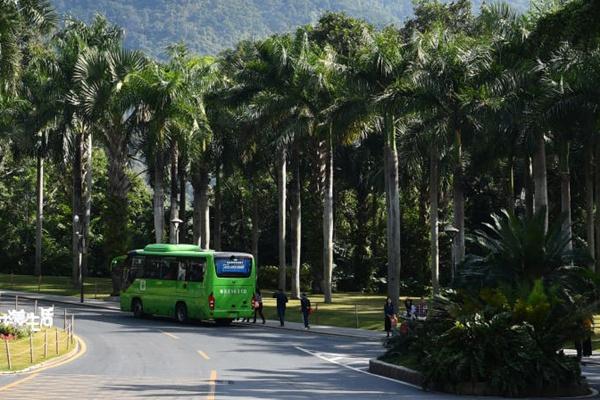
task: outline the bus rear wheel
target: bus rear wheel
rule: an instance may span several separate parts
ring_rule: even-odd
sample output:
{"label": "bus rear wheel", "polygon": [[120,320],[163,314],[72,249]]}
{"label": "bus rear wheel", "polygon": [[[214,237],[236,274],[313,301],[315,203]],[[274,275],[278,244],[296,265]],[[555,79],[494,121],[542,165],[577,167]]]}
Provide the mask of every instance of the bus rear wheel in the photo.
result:
{"label": "bus rear wheel", "polygon": [[215,321],[218,326],[228,326],[232,323],[232,319],[230,318],[218,318],[220,319],[216,319]]}
{"label": "bus rear wheel", "polygon": [[144,316],[143,305],[140,299],[134,299],[132,303],[132,309],[134,317],[138,318],[142,318]]}
{"label": "bus rear wheel", "polygon": [[177,303],[176,308],[176,318],[179,323],[184,323],[188,320],[187,313],[187,308],[185,304],[180,302],[181,303]]}

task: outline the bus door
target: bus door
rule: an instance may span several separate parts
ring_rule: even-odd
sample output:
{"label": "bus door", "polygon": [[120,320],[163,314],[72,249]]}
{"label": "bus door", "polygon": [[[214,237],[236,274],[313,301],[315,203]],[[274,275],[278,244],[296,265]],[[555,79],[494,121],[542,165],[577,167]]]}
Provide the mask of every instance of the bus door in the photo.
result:
{"label": "bus door", "polygon": [[183,259],[179,261],[179,271],[177,285],[178,298],[186,302],[190,318],[202,318],[200,309],[204,293],[204,278],[206,270],[206,258],[193,258]]}

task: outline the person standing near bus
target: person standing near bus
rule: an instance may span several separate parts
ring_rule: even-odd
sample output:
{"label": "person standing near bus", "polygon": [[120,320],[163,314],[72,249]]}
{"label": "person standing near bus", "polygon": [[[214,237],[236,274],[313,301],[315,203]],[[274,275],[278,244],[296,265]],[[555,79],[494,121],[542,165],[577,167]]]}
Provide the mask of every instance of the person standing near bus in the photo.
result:
{"label": "person standing near bus", "polygon": [[393,300],[389,297],[388,296],[384,305],[384,328],[388,337],[390,337],[391,332],[392,328],[392,321],[396,318],[396,314],[392,301]]}
{"label": "person standing near bus", "polygon": [[273,294],[273,298],[276,298],[277,307],[277,311],[280,322],[280,326],[282,327],[284,326],[284,322],[286,306],[288,299],[286,295],[283,291],[283,289],[279,288],[277,292]]}
{"label": "person standing near bus", "polygon": [[254,298],[254,318],[253,323],[256,323],[257,315],[258,313],[261,317],[263,322],[261,323],[265,324],[266,321],[263,312],[263,304],[262,297],[261,293],[259,289],[256,289],[255,295]]}
{"label": "person standing near bus", "polygon": [[311,309],[311,305],[310,301],[307,296],[306,293],[302,293],[300,298],[301,310],[303,317],[303,318],[305,329],[309,329],[310,328],[309,323],[309,317]]}

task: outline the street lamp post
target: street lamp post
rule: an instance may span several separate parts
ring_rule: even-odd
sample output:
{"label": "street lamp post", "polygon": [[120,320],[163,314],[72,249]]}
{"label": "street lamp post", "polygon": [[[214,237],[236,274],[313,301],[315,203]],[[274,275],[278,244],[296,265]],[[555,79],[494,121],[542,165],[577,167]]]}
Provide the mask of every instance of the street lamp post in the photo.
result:
{"label": "street lamp post", "polygon": [[84,279],[82,258],[83,256],[83,235],[80,228],[81,228],[80,223],[80,219],[79,215],[74,215],[73,222],[75,226],[75,233],[77,237],[77,261],[78,273],[80,288],[80,302],[84,304]]}
{"label": "street lamp post", "polygon": [[456,264],[454,244],[454,239],[456,235],[459,231],[457,228],[451,225],[447,225],[444,229],[444,232],[448,234],[450,238],[451,244],[451,277],[452,283],[454,283],[456,271]]}
{"label": "street lamp post", "polygon": [[182,220],[178,218],[175,218],[170,221],[175,232],[175,244],[178,244],[179,242],[179,225],[183,222]]}

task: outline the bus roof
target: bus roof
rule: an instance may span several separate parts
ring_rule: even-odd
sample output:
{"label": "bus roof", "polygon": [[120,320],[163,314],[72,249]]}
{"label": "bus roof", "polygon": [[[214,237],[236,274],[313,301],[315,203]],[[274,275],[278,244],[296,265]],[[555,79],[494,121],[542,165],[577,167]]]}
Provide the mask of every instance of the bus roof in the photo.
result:
{"label": "bus roof", "polygon": [[251,254],[240,252],[215,252],[214,250],[206,249],[201,249],[199,246],[190,244],[149,244],[142,250],[135,250],[129,253],[135,253],[139,254],[148,253],[154,254],[161,253],[167,253],[172,255],[197,256],[210,254],[216,257],[249,257],[253,258]]}

